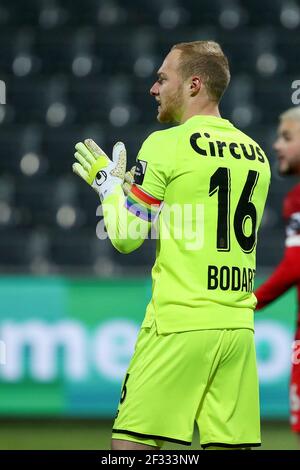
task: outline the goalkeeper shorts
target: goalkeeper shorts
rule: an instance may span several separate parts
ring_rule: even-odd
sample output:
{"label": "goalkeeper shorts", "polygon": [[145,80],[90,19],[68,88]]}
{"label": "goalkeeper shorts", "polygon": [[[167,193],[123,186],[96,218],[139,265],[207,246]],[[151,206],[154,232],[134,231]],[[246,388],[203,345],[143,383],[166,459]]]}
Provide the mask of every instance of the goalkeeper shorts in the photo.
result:
{"label": "goalkeeper shorts", "polygon": [[211,446],[232,447],[251,447],[260,445],[260,422],[258,381],[254,337],[253,331],[249,329],[200,330],[167,334],[158,334],[154,322],[151,328],[142,328],[137,339],[136,348],[123,383],[120,402],[113,428],[113,439],[123,439],[159,447],[166,441],[189,445],[192,441],[195,421],[199,429],[200,441],[203,448]]}

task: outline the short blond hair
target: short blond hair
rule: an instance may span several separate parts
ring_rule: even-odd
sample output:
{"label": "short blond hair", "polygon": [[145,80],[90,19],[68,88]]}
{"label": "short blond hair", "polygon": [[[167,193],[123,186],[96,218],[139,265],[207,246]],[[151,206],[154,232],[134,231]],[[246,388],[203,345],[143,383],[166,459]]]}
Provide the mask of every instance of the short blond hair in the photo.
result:
{"label": "short blond hair", "polygon": [[176,44],[171,48],[181,51],[181,56],[179,60],[179,70],[184,80],[185,80],[194,75],[200,75],[204,82],[208,95],[211,99],[213,101],[219,102],[223,95],[230,81],[230,73],[228,61],[219,44],[213,41],[194,41],[192,42],[185,42]]}
{"label": "short blond hair", "polygon": [[300,122],[300,106],[295,106],[288,109],[281,114],[280,113],[279,119],[281,120],[288,119],[295,120],[299,120]]}

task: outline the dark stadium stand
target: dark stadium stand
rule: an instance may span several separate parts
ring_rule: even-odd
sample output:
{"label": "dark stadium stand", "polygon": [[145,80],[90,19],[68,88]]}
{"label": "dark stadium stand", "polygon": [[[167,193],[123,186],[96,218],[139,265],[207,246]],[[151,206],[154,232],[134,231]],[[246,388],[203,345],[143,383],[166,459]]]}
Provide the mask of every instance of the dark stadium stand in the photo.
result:
{"label": "dark stadium stand", "polygon": [[108,241],[96,239],[96,226],[99,220],[96,215],[97,197],[74,176],[71,169],[75,143],[86,137],[92,137],[109,153],[116,140],[123,140],[127,146],[129,166],[133,165],[140,145],[149,133],[158,128],[154,101],[148,93],[162,59],[174,43],[187,40],[214,39],[220,42],[229,58],[232,72],[232,83],[223,100],[221,108],[222,114],[259,142],[265,149],[274,168],[274,176],[258,246],[258,265],[264,267],[274,266],[281,258],[284,235],[281,213],[282,197],[295,182],[276,177],[272,146],[279,114],[291,106],[292,82],[299,78],[300,48],[300,2],[292,0],[215,0],[153,0],[146,2],[139,0],[65,0],[19,0],[15,2],[0,0],[0,79],[6,83],[6,104],[0,104],[0,144],[2,155],[0,162],[0,267],[2,273],[83,273],[107,276],[128,273],[130,268],[142,271],[149,268],[154,258],[154,241],[148,242],[135,253],[124,257],[116,253]]}

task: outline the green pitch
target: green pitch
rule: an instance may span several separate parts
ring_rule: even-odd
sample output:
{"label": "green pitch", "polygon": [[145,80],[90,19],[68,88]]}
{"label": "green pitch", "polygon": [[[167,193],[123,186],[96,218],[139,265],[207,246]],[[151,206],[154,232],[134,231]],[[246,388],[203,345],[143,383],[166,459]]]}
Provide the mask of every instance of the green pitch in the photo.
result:
{"label": "green pitch", "polygon": [[[100,449],[109,449],[111,428],[111,422],[107,421],[47,421],[39,420],[23,421],[13,420],[15,421],[2,420],[0,423],[0,450],[32,449],[53,450]],[[288,424],[284,422],[270,422],[263,423],[262,430],[263,445],[260,449],[267,450],[297,450],[300,446],[298,447],[296,436],[290,432]],[[189,449],[188,447],[169,444],[164,449]],[[195,435],[192,449],[199,449],[198,438],[197,432]]]}

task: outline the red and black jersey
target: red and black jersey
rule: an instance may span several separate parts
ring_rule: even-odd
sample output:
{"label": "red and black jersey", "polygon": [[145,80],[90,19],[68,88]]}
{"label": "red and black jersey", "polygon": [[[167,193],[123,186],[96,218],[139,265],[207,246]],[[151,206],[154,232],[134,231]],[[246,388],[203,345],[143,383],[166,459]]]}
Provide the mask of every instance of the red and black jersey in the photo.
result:
{"label": "red and black jersey", "polygon": [[255,292],[258,302],[256,309],[261,309],[277,298],[294,285],[297,287],[298,299],[298,310],[299,314],[298,321],[298,327],[300,327],[300,184],[298,184],[286,195],[283,205],[283,214],[286,224],[286,236],[284,257],[273,273],[266,282],[261,285]]}

